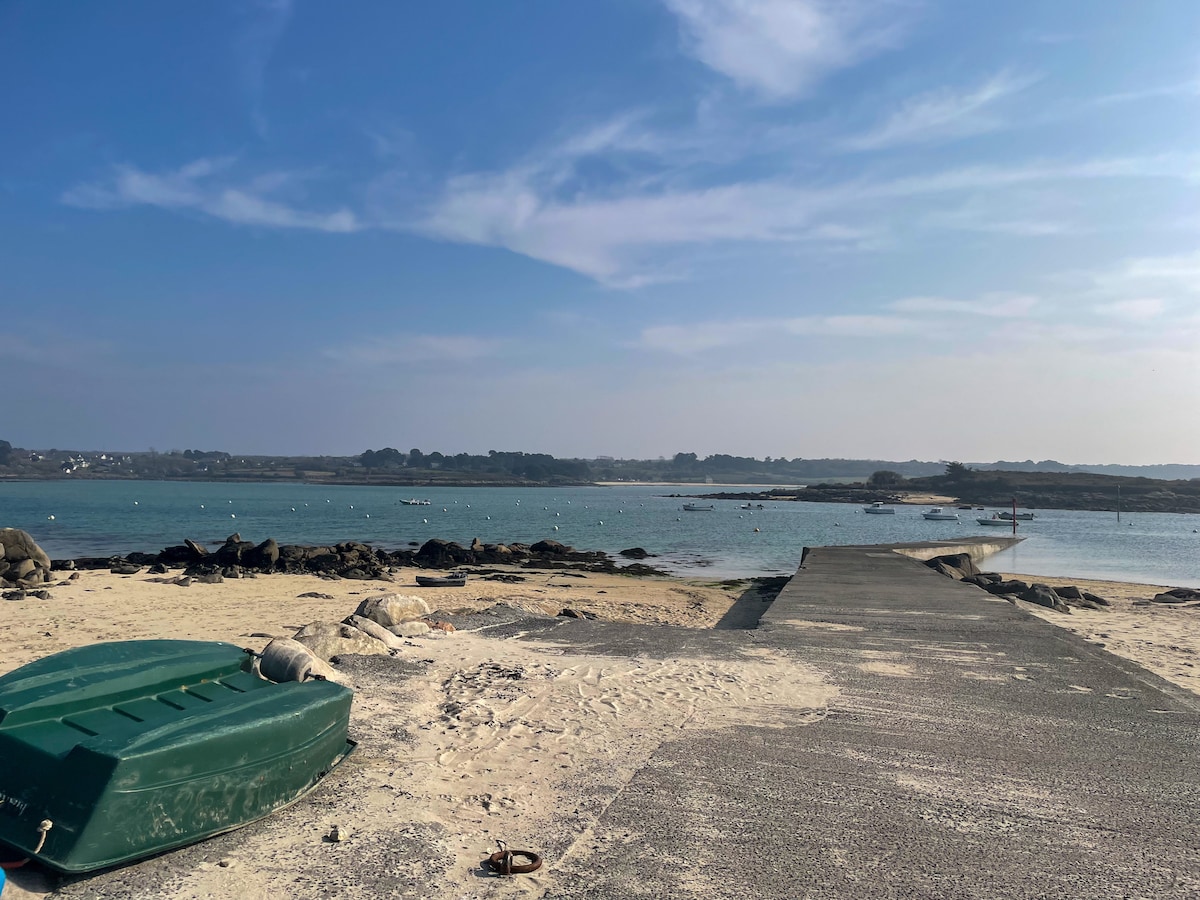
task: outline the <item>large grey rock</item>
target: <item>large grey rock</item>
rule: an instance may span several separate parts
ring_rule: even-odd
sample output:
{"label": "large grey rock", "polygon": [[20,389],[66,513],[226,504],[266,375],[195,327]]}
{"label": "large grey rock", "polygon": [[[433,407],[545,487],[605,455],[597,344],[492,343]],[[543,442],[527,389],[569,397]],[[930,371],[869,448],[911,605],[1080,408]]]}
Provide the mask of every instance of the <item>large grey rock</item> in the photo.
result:
{"label": "large grey rock", "polygon": [[925,565],[960,581],[966,576],[977,576],[981,574],[968,553],[959,553],[955,554],[945,554],[926,560]]}
{"label": "large grey rock", "polygon": [[10,562],[17,562],[27,559],[32,560],[37,567],[49,571],[51,567],[51,561],[49,557],[36,543],[28,533],[18,529],[10,528],[1,528],[0,533],[0,545],[3,549],[3,557]]}
{"label": "large grey rock", "polygon": [[350,625],[342,623],[315,622],[301,628],[294,636],[294,640],[306,646],[318,659],[329,660],[338,655],[388,655],[391,649],[381,641]]}
{"label": "large grey rock", "polygon": [[423,618],[431,613],[428,605],[422,598],[417,596],[388,593],[363,599],[354,614],[370,620],[386,628],[404,622]]}
{"label": "large grey rock", "polygon": [[383,642],[389,649],[398,650],[405,646],[398,636],[383,626],[367,618],[357,615],[353,615],[347,618],[346,623],[374,638]]}
{"label": "large grey rock", "polygon": [[1052,609],[1059,612],[1069,614],[1070,608],[1057,594],[1054,590],[1047,585],[1035,582],[1018,595],[1021,600]]}

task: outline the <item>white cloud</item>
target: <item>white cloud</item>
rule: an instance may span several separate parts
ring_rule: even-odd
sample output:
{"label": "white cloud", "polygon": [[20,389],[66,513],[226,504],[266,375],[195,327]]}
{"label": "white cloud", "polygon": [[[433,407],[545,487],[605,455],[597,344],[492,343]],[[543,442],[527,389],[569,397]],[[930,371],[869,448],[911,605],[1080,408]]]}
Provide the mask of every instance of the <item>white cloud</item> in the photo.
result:
{"label": "white cloud", "polygon": [[724,347],[730,347],[764,341],[782,336],[801,337],[848,337],[865,338],[893,336],[912,332],[916,326],[911,320],[885,315],[831,315],[786,318],[780,317],[702,322],[646,327],[631,346],[637,349],[687,356]]}
{"label": "white cloud", "polygon": [[170,210],[192,210],[232,224],[304,229],[331,232],[353,232],[363,227],[355,214],[344,208],[328,213],[307,211],[264,196],[293,180],[289,173],[273,173],[255,178],[247,187],[224,184],[215,178],[231,168],[234,161],[228,158],[196,160],[175,171],[162,174],[149,173],[132,166],[116,166],[110,179],[102,182],[77,185],[64,193],[61,199],[66,204],[85,208],[108,209],[145,205]]}
{"label": "white cloud", "polygon": [[998,318],[1022,318],[1030,315],[1038,304],[1037,297],[1023,295],[989,294],[978,300],[968,301],[934,297],[911,297],[898,300],[889,304],[889,308],[897,312],[918,314],[927,313],[957,313]]}
{"label": "white cloud", "polygon": [[774,101],[800,97],[826,74],[861,61],[895,42],[900,29],[895,4],[873,0],[663,0],[668,9],[679,18],[686,50],[704,64],[744,87]]}
{"label": "white cloud", "polygon": [[883,123],[867,133],[844,140],[841,146],[856,151],[879,150],[901,145],[959,138],[995,130],[1004,126],[1005,122],[988,110],[1000,101],[1029,87],[1037,79],[1017,77],[1002,71],[970,91],[958,91],[943,89],[922,94],[907,100]]}
{"label": "white cloud", "polygon": [[1144,321],[1157,318],[1163,313],[1166,307],[1162,300],[1154,298],[1139,298],[1098,305],[1095,310],[1099,315],[1131,321]]}
{"label": "white cloud", "polygon": [[462,363],[494,355],[502,345],[502,341],[466,335],[440,335],[401,334],[388,336],[377,336],[329,348],[322,352],[325,357],[336,361],[371,366],[440,362]]}

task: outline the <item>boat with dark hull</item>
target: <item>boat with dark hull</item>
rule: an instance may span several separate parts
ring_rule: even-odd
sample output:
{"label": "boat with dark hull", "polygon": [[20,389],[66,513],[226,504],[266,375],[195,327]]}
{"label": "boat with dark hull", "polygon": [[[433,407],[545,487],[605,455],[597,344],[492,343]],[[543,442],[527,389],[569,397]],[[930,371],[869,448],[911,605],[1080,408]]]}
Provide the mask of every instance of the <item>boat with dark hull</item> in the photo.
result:
{"label": "boat with dark hull", "polygon": [[28,664],[0,678],[0,844],[56,870],[75,874],[110,867],[198,841],[250,823],[294,802],[317,785],[355,746],[346,736],[353,692],[325,679],[277,683],[259,675],[252,655],[230,643],[148,640],[106,643],[69,650]]}
{"label": "boat with dark hull", "polygon": [[444,576],[430,576],[416,575],[415,579],[418,585],[424,587],[461,587],[465,586],[468,576],[464,573],[456,574],[452,573]]}

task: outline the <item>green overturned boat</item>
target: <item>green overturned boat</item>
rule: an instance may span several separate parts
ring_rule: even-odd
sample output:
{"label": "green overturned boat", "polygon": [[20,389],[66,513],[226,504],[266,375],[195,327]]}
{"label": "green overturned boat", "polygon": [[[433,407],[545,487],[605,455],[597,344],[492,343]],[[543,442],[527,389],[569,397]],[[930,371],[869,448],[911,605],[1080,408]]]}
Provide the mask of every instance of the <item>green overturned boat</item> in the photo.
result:
{"label": "green overturned boat", "polygon": [[96,870],[172,849],[245,825],[291,803],[313,788],[355,745],[346,738],[352,691],[326,680],[271,681],[259,675],[252,655],[229,643],[151,640],[105,643],[62,652],[0,676],[0,843],[53,869],[73,873]]}

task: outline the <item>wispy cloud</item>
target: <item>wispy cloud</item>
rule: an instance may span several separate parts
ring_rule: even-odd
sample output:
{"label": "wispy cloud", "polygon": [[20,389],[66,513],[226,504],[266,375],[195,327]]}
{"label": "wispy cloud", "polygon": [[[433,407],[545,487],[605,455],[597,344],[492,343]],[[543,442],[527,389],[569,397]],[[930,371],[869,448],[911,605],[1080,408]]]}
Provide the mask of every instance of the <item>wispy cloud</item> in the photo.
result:
{"label": "wispy cloud", "polygon": [[1098,305],[1094,311],[1103,316],[1131,321],[1146,321],[1160,317],[1165,310],[1166,306],[1162,300],[1155,298],[1139,298]]}
{"label": "wispy cloud", "polygon": [[235,50],[239,80],[250,104],[250,116],[256,131],[260,137],[265,137],[267,130],[267,122],[263,109],[266,70],[276,46],[283,34],[291,17],[293,4],[292,0],[252,0],[242,7],[244,26],[235,41]]}
{"label": "wispy cloud", "polygon": [[1004,120],[992,112],[991,108],[1001,101],[1027,88],[1036,82],[1036,78],[1002,72],[992,76],[981,84],[968,90],[942,89],[921,94],[907,100],[880,125],[866,133],[844,140],[841,146],[854,151],[881,150],[901,145],[955,139],[997,130],[1005,125]]}
{"label": "wispy cloud", "polygon": [[896,315],[834,315],[785,318],[781,317],[714,321],[646,327],[630,346],[636,349],[687,356],[725,347],[733,347],[786,336],[797,337],[846,337],[861,338],[888,337],[911,332],[917,325],[912,321]]}
{"label": "wispy cloud", "polygon": [[80,184],[66,191],[61,198],[67,205],[95,209],[109,209],[146,205],[169,210],[197,212],[232,224],[338,232],[353,232],[363,227],[354,213],[344,208],[331,212],[315,212],[298,208],[267,196],[297,179],[292,173],[277,172],[260,175],[241,185],[232,183],[225,177],[236,161],[231,158],[198,159],[173,172],[150,173],[133,166],[116,166],[108,179],[97,182]]}
{"label": "wispy cloud", "polygon": [[1031,314],[1038,305],[1038,298],[1025,295],[989,294],[977,300],[961,300],[936,297],[913,297],[897,300],[889,304],[889,308],[897,312],[917,314],[932,313],[954,313],[999,318],[1023,318]]}
{"label": "wispy cloud", "polygon": [[442,362],[462,363],[495,355],[503,345],[503,341],[467,335],[441,335],[400,334],[388,336],[378,336],[328,348],[322,352],[326,358],[341,362],[370,366],[409,365],[419,363]]}
{"label": "wispy cloud", "polygon": [[1090,101],[1091,105],[1100,106],[1121,104],[1161,98],[1200,98],[1200,78],[1194,78],[1186,81],[1112,93],[1097,97]]}
{"label": "wispy cloud", "polygon": [[885,0],[662,0],[679,20],[685,49],[703,64],[769,100],[789,100],[806,94],[825,74],[854,64],[895,43],[902,29],[901,7]]}

